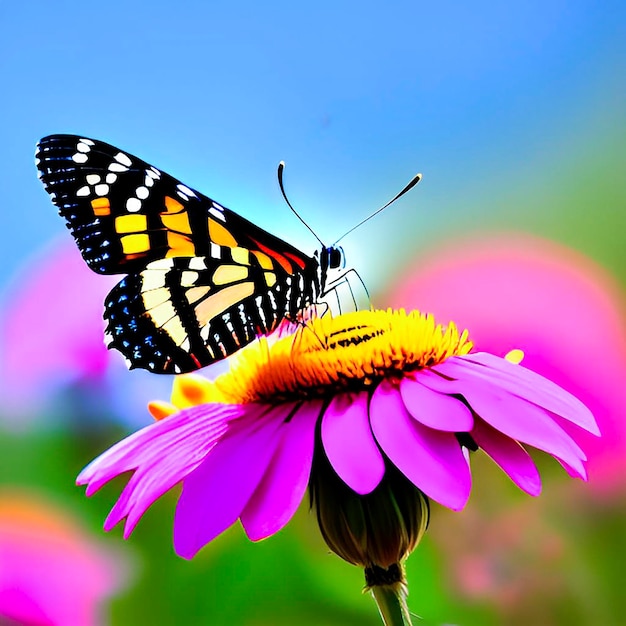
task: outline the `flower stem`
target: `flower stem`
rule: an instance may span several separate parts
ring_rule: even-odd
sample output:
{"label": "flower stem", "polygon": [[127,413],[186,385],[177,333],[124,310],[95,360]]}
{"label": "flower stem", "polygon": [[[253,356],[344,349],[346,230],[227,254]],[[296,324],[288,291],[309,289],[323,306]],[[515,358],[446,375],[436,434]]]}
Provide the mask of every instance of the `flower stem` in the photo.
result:
{"label": "flower stem", "polygon": [[366,568],[365,573],[367,587],[371,592],[378,607],[384,626],[413,626],[406,601],[408,590],[402,565],[396,564],[387,569],[375,566]]}
{"label": "flower stem", "polygon": [[384,626],[412,626],[410,616],[406,602],[406,593],[401,585],[391,585],[377,586],[370,589],[377,604]]}

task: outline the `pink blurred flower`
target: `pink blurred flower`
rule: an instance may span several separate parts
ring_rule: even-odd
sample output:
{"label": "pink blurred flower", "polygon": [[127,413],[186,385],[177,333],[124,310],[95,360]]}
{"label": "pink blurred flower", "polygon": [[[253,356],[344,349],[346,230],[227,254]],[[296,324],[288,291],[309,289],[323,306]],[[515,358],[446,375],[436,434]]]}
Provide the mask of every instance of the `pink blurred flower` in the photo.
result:
{"label": "pink blurred flower", "polygon": [[386,300],[396,307],[419,307],[443,318],[451,318],[472,330],[472,338],[477,349],[503,356],[515,347],[525,351],[524,365],[555,382],[582,400],[595,416],[603,436],[598,438],[582,434],[579,440],[588,454],[590,479],[597,492],[608,492],[623,486],[626,467],[626,394],[623,389],[626,378],[626,329],[622,295],[605,271],[584,256],[555,243],[529,236],[501,234],[479,239],[454,241],[421,258],[387,291]]}
{"label": "pink blurred flower", "polygon": [[108,352],[104,344],[103,300],[117,279],[113,276],[97,276],[88,269],[74,245],[51,245],[28,264],[15,278],[12,286],[4,296],[0,342],[2,346],[0,361],[3,404],[10,409],[29,407],[32,411],[46,394],[64,384],[81,379],[98,379],[103,377],[109,360]]}
{"label": "pink blurred flower", "polygon": [[[15,276],[2,301],[0,332],[0,395],[3,405],[3,415],[7,418],[20,417],[12,421],[12,426],[23,426],[29,422],[24,418],[34,416],[49,404],[59,391],[74,386],[87,390],[97,410],[105,409],[126,419],[133,410],[145,406],[146,399],[158,391],[163,393],[170,380],[166,377],[159,378],[140,371],[129,374],[121,356],[114,351],[107,350],[104,339],[103,303],[108,292],[121,276],[97,275],[88,268],[74,244],[69,241],[50,246],[35,257]],[[125,405],[117,406],[121,397]],[[88,408],[85,413],[94,412]]]}
{"label": "pink blurred flower", "polygon": [[[187,559],[240,518],[248,537],[258,541],[279,531],[293,515],[322,456],[347,494],[345,499],[365,497],[375,493],[387,479],[391,466],[411,488],[456,511],[464,507],[471,487],[468,449],[482,448],[524,492],[537,496],[541,487],[538,471],[522,443],[554,455],[572,475],[585,479],[584,453],[576,442],[578,434],[565,432],[566,423],[597,434],[593,416],[579,401],[553,383],[523,367],[486,353],[469,353],[471,345],[451,322],[445,330],[429,316],[388,311],[366,311],[316,320],[294,338],[285,337],[270,345],[265,339],[242,350],[231,370],[213,382],[182,376],[175,385],[172,405],[154,405],[153,414],[165,418],[120,442],[89,465],[78,477],[78,484],[87,484],[87,496],[124,471],[134,472],[104,526],[108,530],[126,517],[126,538],[150,505],[176,483],[184,483],[175,517],[174,540],[176,551]],[[359,540],[341,555],[322,528],[328,543],[342,558],[358,564]],[[392,556],[389,562],[372,561],[386,568],[402,557]],[[317,480],[314,497],[323,497],[324,487]],[[318,502],[318,519],[325,518]]]}
{"label": "pink blurred flower", "polygon": [[514,624],[555,623],[548,617],[556,599],[564,596],[564,569],[567,565],[567,556],[571,549],[562,533],[555,529],[542,507],[509,502],[509,507],[496,511],[474,506],[457,516],[440,514],[432,530],[432,536],[441,550],[445,570],[456,599],[487,603],[498,613],[498,623]]}
{"label": "pink blurred flower", "polygon": [[119,588],[126,577],[122,564],[95,544],[68,513],[38,498],[15,491],[5,491],[0,494],[0,622],[4,623],[3,618],[12,623],[30,626],[93,626],[103,623],[100,614],[103,601]]}

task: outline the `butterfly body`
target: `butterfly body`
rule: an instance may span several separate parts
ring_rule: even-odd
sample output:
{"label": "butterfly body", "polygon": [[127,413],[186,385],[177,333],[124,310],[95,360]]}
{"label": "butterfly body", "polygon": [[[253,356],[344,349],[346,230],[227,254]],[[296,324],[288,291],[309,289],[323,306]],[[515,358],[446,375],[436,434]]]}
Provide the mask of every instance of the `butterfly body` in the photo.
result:
{"label": "butterfly body", "polygon": [[339,266],[342,254],[338,248],[323,248],[319,255],[308,256],[244,218],[138,158],[102,142],[73,135],[52,135],[39,141],[36,157],[41,180],[70,230],[87,265],[98,274],[128,274],[108,295],[104,305],[110,346],[120,351],[132,366],[160,373],[190,372],[226,357],[256,338],[274,331],[284,318],[295,320],[301,311],[315,303],[324,290],[328,269]]}

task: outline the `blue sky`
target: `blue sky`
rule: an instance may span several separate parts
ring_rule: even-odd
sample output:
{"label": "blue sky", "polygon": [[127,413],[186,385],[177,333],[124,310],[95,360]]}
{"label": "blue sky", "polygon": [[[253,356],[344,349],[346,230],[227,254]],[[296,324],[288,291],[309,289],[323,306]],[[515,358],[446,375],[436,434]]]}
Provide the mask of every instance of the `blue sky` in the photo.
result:
{"label": "blue sky", "polygon": [[69,236],[37,180],[32,155],[38,137],[55,132],[72,132],[106,140],[157,165],[276,234],[310,251],[316,243],[285,207],[277,187],[275,169],[281,158],[288,162],[284,180],[292,203],[324,240],[330,242],[397,192],[417,170],[424,173],[423,183],[391,209],[344,241],[348,258],[375,286],[412,250],[454,229],[520,225],[518,218],[497,205],[504,188],[529,195],[529,206],[553,173],[549,167],[572,158],[601,135],[615,135],[615,124],[623,120],[626,5],[619,2],[532,1],[521,3],[318,2],[314,4],[245,2],[129,3],[115,0],[103,4],[73,1],[6,3],[0,9],[0,75],[2,80],[3,148],[1,153],[2,285],[24,258],[54,237]]}

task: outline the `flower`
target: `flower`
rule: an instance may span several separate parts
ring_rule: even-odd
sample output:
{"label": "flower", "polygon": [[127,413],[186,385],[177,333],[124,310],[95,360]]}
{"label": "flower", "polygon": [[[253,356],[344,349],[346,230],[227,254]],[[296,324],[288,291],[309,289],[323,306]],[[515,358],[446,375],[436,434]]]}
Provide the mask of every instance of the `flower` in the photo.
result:
{"label": "flower", "polygon": [[210,382],[194,374],[176,378],[171,403],[153,403],[150,408],[157,421],[114,446],[85,468],[76,481],[91,495],[115,476],[129,471],[134,472],[104,524],[107,531],[125,518],[124,537],[128,537],[150,504],[180,481],[183,485],[174,520],[174,543],[177,553],[187,559],[239,519],[248,537],[256,542],[277,532],[292,518],[310,482],[319,522],[331,548],[346,560],[368,567],[376,585],[405,558],[423,534],[428,518],[428,498],[457,511],[465,506],[471,491],[469,451],[480,448],[494,460],[523,491],[537,496],[542,488],[538,472],[524,445],[551,453],[571,475],[586,479],[585,455],[572,433],[582,429],[599,434],[592,414],[581,402],[548,380],[519,365],[486,353],[473,353],[466,332],[460,333],[454,324],[437,325],[432,316],[392,310],[349,313],[333,317],[314,318],[294,334],[273,340],[263,338],[238,353],[229,371]]}
{"label": "flower", "polygon": [[471,329],[475,349],[503,356],[514,346],[523,350],[525,366],[548,378],[579,398],[594,414],[603,436],[599,439],[582,432],[578,440],[588,456],[591,495],[613,497],[620,503],[625,486],[626,454],[626,395],[623,391],[623,382],[626,378],[626,311],[624,293],[607,271],[580,253],[561,245],[535,236],[506,233],[498,233],[486,236],[460,239],[425,252],[389,288],[385,298],[395,307],[412,307],[419,303],[440,318],[450,318]]}
{"label": "flower", "polygon": [[2,302],[0,332],[0,394],[3,400],[3,420],[12,420],[11,426],[21,428],[56,400],[71,401],[70,407],[64,406],[62,412],[67,416],[73,408],[81,420],[85,415],[102,414],[104,408],[115,414],[122,414],[117,404],[123,394],[126,414],[130,403],[144,407],[146,400],[146,387],[155,392],[165,380],[139,371],[128,377],[127,368],[119,354],[106,348],[104,341],[103,303],[107,293],[118,280],[120,276],[97,276],[86,265],[75,245],[67,242],[51,245],[37,254],[17,275]]}
{"label": "flower", "polygon": [[439,515],[431,535],[441,549],[441,559],[452,591],[459,600],[488,604],[498,615],[497,623],[516,624],[541,623],[548,621],[550,598],[566,597],[568,604],[575,604],[567,594],[567,558],[574,550],[564,533],[555,528],[554,521],[541,507],[529,507],[518,501],[496,512],[479,506],[469,507],[459,515]]}
{"label": "flower", "polygon": [[107,368],[108,352],[103,341],[102,303],[107,292],[116,281],[114,277],[103,277],[99,281],[87,267],[74,245],[53,245],[44,250],[28,264],[16,279],[3,304],[2,317],[2,366],[3,399],[16,407],[33,403],[33,390],[38,390],[38,395],[77,379],[100,379]]}
{"label": "flower", "polygon": [[6,488],[0,495],[0,624],[27,624],[31,626],[94,626],[101,623],[100,617],[101,603],[120,588],[128,577],[124,563],[100,547],[67,512],[34,495]]}

